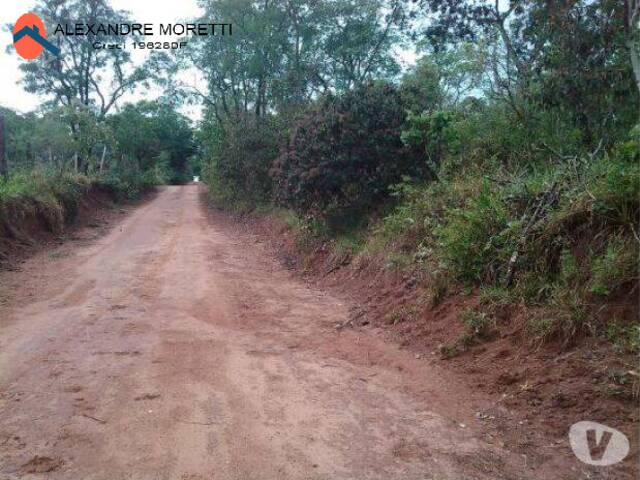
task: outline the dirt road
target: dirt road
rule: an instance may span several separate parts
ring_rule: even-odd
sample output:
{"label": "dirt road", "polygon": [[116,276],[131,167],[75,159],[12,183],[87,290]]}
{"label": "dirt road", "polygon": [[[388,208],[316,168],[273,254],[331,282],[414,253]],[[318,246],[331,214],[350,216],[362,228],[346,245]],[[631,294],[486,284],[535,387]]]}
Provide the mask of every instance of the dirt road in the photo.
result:
{"label": "dirt road", "polygon": [[477,404],[465,400],[465,390],[433,365],[383,341],[379,335],[335,328],[348,317],[348,303],[311,287],[287,272],[253,239],[207,217],[197,186],[163,188],[155,199],[136,209],[104,237],[40,254],[26,262],[21,271],[2,275],[4,304],[0,309],[0,478],[129,479],[465,479],[570,478],[528,466],[526,457],[506,450],[473,417]]}

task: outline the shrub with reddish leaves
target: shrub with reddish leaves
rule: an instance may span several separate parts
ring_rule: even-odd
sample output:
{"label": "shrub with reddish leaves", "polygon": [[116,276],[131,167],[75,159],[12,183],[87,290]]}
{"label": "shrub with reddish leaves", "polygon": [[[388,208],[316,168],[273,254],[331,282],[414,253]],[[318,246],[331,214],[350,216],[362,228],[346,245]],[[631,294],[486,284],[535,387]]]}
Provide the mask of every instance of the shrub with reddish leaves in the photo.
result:
{"label": "shrub with reddish leaves", "polygon": [[308,212],[330,223],[346,217],[362,214],[379,200],[389,194],[389,186],[399,182],[404,175],[416,176],[424,173],[424,158],[420,151],[406,146],[400,138],[406,112],[400,92],[390,84],[379,83],[368,85],[339,97],[329,96],[323,99],[296,124],[287,145],[273,165],[271,172],[275,185],[275,194],[278,201],[299,211]]}

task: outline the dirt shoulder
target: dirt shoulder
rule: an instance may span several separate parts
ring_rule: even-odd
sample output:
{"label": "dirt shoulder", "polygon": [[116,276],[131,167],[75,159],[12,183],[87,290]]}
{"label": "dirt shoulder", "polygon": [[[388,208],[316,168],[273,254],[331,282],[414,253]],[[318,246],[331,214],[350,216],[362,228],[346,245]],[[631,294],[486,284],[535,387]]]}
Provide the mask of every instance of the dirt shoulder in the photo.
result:
{"label": "dirt shoulder", "polygon": [[[0,307],[8,308],[62,291],[67,285],[80,258],[75,254],[79,249],[88,247],[101,239],[117,226],[134,211],[153,200],[158,192],[151,191],[142,196],[139,200],[119,204],[110,193],[99,190],[91,191],[80,203],[79,209],[66,225],[64,231],[55,233],[38,224],[21,226],[19,238],[6,239],[3,245],[6,261],[0,263]],[[56,271],[55,278],[47,274]]]}
{"label": "dirt shoulder", "polygon": [[156,192],[148,191],[135,201],[118,201],[118,197],[114,191],[99,185],[92,185],[75,201],[69,201],[69,205],[59,204],[48,204],[33,198],[14,199],[2,208],[0,223],[0,270],[16,270],[23,261],[43,250],[51,250],[54,246],[63,244],[69,241],[76,241],[104,234],[109,226],[134,207],[152,199]]}
{"label": "dirt shoulder", "polygon": [[[439,306],[431,307],[424,301],[426,286],[418,273],[405,273],[386,269],[383,261],[353,262],[351,258],[332,254],[328,245],[316,245],[311,253],[302,251],[293,229],[271,217],[250,216],[242,219],[243,229],[257,235],[286,266],[312,283],[349,299],[354,306],[345,328],[360,332],[375,331],[429,365],[437,365],[468,388],[468,395],[488,395],[493,402],[477,412],[475,421],[492,430],[513,451],[526,456],[543,457],[551,451],[567,451],[567,432],[573,423],[585,420],[600,422],[620,430],[628,436],[632,445],[623,470],[637,476],[640,414],[638,403],[637,359],[632,355],[621,353],[607,340],[592,338],[578,339],[573,345],[533,343],[522,327],[529,312],[524,308],[509,307],[497,312],[498,328],[489,338],[474,342],[452,356],[447,355],[446,346],[453,345],[465,330],[458,317],[463,310],[478,303],[478,292],[453,291]],[[595,469],[593,475],[603,474],[603,469]]]}

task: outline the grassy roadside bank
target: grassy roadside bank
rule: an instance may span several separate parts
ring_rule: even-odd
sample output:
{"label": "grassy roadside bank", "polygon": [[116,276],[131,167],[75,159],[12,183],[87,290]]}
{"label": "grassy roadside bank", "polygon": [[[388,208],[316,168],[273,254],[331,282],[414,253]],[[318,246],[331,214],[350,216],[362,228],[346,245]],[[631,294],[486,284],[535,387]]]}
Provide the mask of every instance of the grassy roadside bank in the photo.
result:
{"label": "grassy roadside bank", "polygon": [[114,177],[106,176],[89,176],[69,173],[59,174],[47,174],[39,172],[32,172],[24,175],[16,174],[0,181],[0,265],[6,266],[35,244],[63,234],[73,223],[91,216],[96,210],[115,203],[135,200],[155,186],[155,180],[149,176],[134,175]]}
{"label": "grassy roadside bank", "polygon": [[394,199],[367,218],[359,218],[340,229],[332,229],[312,215],[302,216],[292,210],[265,205],[256,207],[249,216],[256,218],[265,216],[288,229],[303,268],[317,267],[321,256],[321,270],[331,273],[348,266],[354,273],[373,268],[387,274],[409,279],[422,290],[418,305],[400,305],[400,311],[388,314],[394,323],[407,316],[407,310],[434,309],[449,298],[463,292],[474,295],[478,300],[473,307],[460,313],[458,323],[465,327],[461,335],[444,348],[447,356],[454,356],[499,331],[505,322],[505,311],[525,311],[527,319],[519,325],[520,334],[533,344],[556,344],[566,349],[586,338],[605,338],[622,354],[637,354],[640,350],[640,327],[636,300],[639,288],[637,219],[640,212],[640,167],[631,144],[628,154],[622,151],[597,159],[575,159],[527,172],[510,173],[491,167],[468,169],[441,177],[438,182],[418,183],[407,181],[393,187]]}
{"label": "grassy roadside bank", "polygon": [[633,437],[638,419],[637,405],[640,386],[636,362],[639,345],[637,251],[636,223],[639,210],[640,172],[632,143],[629,149],[595,159],[570,159],[537,171],[509,173],[494,167],[461,170],[426,184],[405,182],[394,188],[394,199],[366,220],[339,231],[331,231],[310,215],[305,217],[289,209],[265,205],[247,209],[245,205],[220,204],[214,195],[211,202],[235,213],[250,230],[269,242],[285,265],[360,304],[346,328],[378,328],[418,356],[463,373],[473,386],[496,395],[500,405],[518,413],[524,422],[541,424],[550,433],[564,436],[568,423],[588,418],[605,423],[613,418]]}
{"label": "grassy roadside bank", "polygon": [[614,341],[604,332],[592,335],[583,335],[570,342],[534,337],[528,327],[534,309],[522,303],[491,305],[491,314],[487,313],[486,294],[480,289],[454,283],[447,285],[447,292],[435,306],[432,302],[433,280],[420,268],[399,268],[391,264],[387,255],[367,253],[366,246],[375,236],[357,241],[353,236],[325,239],[309,234],[304,222],[287,210],[266,208],[249,214],[234,214],[234,222],[241,218],[240,224],[267,244],[286,267],[357,305],[348,323],[335,327],[377,332],[424,361],[449,369],[473,388],[492,395],[496,403],[478,414],[479,421],[488,423],[505,434],[514,427],[514,418],[520,422],[515,428],[521,430],[523,453],[526,444],[545,443],[565,436],[568,425],[587,418],[605,423],[615,417],[617,426],[628,435],[632,442],[637,442],[638,402],[638,382],[635,353],[618,340]]}

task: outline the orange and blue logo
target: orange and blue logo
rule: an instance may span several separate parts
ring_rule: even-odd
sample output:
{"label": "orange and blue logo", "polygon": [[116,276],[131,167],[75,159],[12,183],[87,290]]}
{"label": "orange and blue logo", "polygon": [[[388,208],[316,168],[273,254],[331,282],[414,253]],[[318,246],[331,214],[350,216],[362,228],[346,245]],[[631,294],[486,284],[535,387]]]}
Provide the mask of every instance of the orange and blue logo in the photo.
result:
{"label": "orange and blue logo", "polygon": [[43,21],[36,15],[32,13],[26,13],[19,18],[16,22],[13,29],[13,40],[17,53],[22,57],[29,60],[37,58],[45,49],[55,55],[59,55],[60,49],[45,38],[46,32]]}

